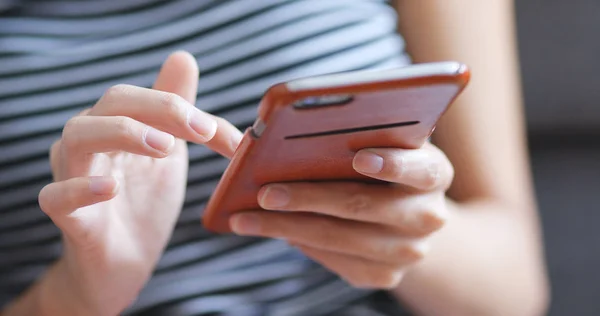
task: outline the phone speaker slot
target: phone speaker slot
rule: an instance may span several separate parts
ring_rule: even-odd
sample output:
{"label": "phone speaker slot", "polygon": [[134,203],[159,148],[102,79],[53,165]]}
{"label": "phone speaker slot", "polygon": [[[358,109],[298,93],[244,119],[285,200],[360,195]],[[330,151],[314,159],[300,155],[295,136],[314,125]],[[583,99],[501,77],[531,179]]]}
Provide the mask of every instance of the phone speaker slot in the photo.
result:
{"label": "phone speaker slot", "polygon": [[387,124],[358,127],[353,128],[332,130],[312,133],[300,134],[285,136],[284,139],[290,139],[309,138],[314,137],[329,136],[333,135],[354,133],[359,132],[376,130],[407,126],[415,125],[420,123],[420,121],[405,121],[407,122],[402,122]]}

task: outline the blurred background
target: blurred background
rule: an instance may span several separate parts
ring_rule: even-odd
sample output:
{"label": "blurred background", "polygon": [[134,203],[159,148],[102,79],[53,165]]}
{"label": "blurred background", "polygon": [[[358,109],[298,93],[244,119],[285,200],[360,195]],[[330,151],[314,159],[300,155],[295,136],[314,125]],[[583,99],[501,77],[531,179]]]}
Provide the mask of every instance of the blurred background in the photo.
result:
{"label": "blurred background", "polygon": [[552,303],[549,315],[600,315],[600,228],[600,207],[598,201],[600,194],[600,41],[597,34],[600,29],[600,0],[586,0],[555,1],[549,0],[517,0],[517,7],[520,53],[533,167],[539,203],[545,232],[546,252],[552,284]]}

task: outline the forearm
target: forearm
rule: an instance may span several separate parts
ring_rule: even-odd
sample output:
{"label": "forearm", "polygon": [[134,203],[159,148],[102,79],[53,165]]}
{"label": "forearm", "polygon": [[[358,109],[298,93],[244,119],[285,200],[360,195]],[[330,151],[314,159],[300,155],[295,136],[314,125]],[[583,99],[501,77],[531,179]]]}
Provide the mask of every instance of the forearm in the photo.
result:
{"label": "forearm", "polygon": [[438,124],[433,140],[445,153],[455,168],[455,178],[448,194],[456,203],[449,202],[452,215],[447,224],[432,240],[433,248],[423,262],[410,271],[395,293],[422,315],[540,315],[546,307],[548,285],[545,274],[541,241],[541,231],[537,214],[527,152],[526,135],[521,97],[518,58],[515,31],[513,0],[490,1],[470,0],[397,0],[401,33],[406,38],[408,50],[416,63],[440,60],[455,60],[466,63],[472,71],[471,82]]}
{"label": "forearm", "polygon": [[62,315],[66,316],[75,315],[93,315],[89,309],[83,308],[80,299],[77,298],[77,294],[69,284],[69,280],[63,276],[61,262],[55,264],[47,271],[45,275],[6,308],[0,315],[3,316],[23,316],[30,315],[45,316]]}
{"label": "forearm", "polygon": [[548,296],[544,271],[539,268],[543,266],[537,241],[531,238],[530,228],[523,224],[525,221],[516,217],[517,212],[497,203],[491,202],[481,202],[465,204],[455,204],[450,201],[451,216],[446,227],[432,237],[432,249],[423,261],[408,272],[401,284],[394,292],[404,302],[421,315],[458,315],[462,316],[475,315],[541,315],[545,312]]}
{"label": "forearm", "polygon": [[36,284],[27,290],[23,295],[19,297],[14,301],[9,304],[0,314],[2,316],[14,316],[37,315],[48,315],[48,313],[45,313],[41,303],[41,289],[42,285],[41,284]]}

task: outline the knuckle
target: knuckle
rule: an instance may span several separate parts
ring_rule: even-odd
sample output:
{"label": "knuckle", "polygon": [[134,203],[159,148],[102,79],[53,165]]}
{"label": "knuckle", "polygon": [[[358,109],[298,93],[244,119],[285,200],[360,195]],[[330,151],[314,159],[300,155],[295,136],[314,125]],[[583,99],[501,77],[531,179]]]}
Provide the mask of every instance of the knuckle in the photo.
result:
{"label": "knuckle", "polygon": [[53,164],[55,163],[58,158],[58,155],[61,144],[61,140],[56,140],[51,146],[49,150],[49,155],[50,163]]}
{"label": "knuckle", "polygon": [[367,269],[367,273],[359,278],[349,279],[348,282],[354,287],[364,289],[391,289],[395,288],[399,285],[402,275],[399,271],[394,270],[390,269]]}
{"label": "knuckle", "polygon": [[183,98],[176,94],[167,92],[161,93],[160,102],[161,112],[165,115],[172,118],[182,117],[184,112],[183,102]]}
{"label": "knuckle", "polygon": [[89,114],[89,112],[93,109],[90,107],[86,108],[85,108],[82,110],[77,114],[74,116],[84,116]]}
{"label": "knuckle", "polygon": [[400,282],[401,276],[397,271],[391,270],[385,270],[375,274],[372,279],[372,286],[379,289],[392,289],[398,286],[399,282]]}
{"label": "knuckle", "polygon": [[51,158],[56,154],[59,149],[61,144],[61,139],[54,141],[50,147],[49,153]]}
{"label": "knuckle", "polygon": [[120,99],[121,98],[129,94],[132,88],[132,86],[125,84],[118,84],[108,88],[105,92],[102,98],[107,101],[109,102]]}
{"label": "knuckle", "polygon": [[426,167],[424,175],[423,183],[423,187],[426,189],[432,189],[438,187],[441,181],[441,166],[437,163],[431,163]]}
{"label": "knuckle", "polygon": [[127,138],[127,139],[132,138],[135,133],[134,130],[135,121],[133,119],[124,116],[114,117],[114,128],[117,133],[120,137]]}
{"label": "knuckle", "polygon": [[424,258],[426,250],[425,246],[418,243],[391,242],[388,246],[383,248],[381,255],[385,258],[390,262],[401,263],[418,261]]}
{"label": "knuckle", "polygon": [[445,171],[441,171],[443,180],[439,181],[442,182],[442,190],[447,191],[453,183],[455,175],[455,171],[453,166],[448,160],[445,164],[445,167],[439,169],[441,169]]}
{"label": "knuckle", "polygon": [[421,260],[425,257],[427,250],[427,244],[420,242],[415,242],[413,243],[407,244],[400,248],[400,253],[402,257],[406,259],[406,261],[413,262]]}
{"label": "knuckle", "polygon": [[446,218],[441,213],[441,211],[437,211],[432,209],[426,209],[421,212],[420,221],[420,225],[422,230],[429,231],[438,230],[446,224]]}
{"label": "knuckle", "polygon": [[343,207],[346,212],[351,215],[355,216],[359,216],[365,213],[370,212],[372,203],[371,197],[365,194],[358,193],[356,194],[352,194],[345,202]]}
{"label": "knuckle", "polygon": [[400,179],[401,177],[405,172],[406,165],[405,160],[405,158],[401,155],[397,155],[392,157],[385,162],[389,164],[389,167],[387,171],[392,178],[396,179]]}
{"label": "knuckle", "polygon": [[435,154],[433,155],[437,157],[437,165],[438,171],[442,176],[441,178],[445,180],[443,184],[445,184],[447,189],[453,181],[455,174],[454,166],[453,165],[447,156],[442,150],[436,147],[432,145]]}
{"label": "knuckle", "polygon": [[54,142],[50,148],[49,153],[49,160],[53,175],[54,175],[58,172],[59,158],[59,152],[61,144],[61,140],[58,140]]}
{"label": "knuckle", "polygon": [[449,182],[452,182],[454,178],[455,174],[455,170],[453,165],[446,157],[446,163],[445,163],[448,176]]}
{"label": "knuckle", "polygon": [[75,117],[68,120],[65,124],[63,130],[61,139],[60,144],[68,149],[69,148],[73,148],[78,146],[79,140],[78,134],[79,136],[80,117]]}

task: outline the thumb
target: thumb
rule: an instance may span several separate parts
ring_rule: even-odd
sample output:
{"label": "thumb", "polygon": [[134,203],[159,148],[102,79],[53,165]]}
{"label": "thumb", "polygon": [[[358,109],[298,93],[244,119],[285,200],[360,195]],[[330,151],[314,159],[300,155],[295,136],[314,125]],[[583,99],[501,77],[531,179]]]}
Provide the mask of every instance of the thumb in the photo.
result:
{"label": "thumb", "polygon": [[169,56],[162,66],[158,76],[153,86],[153,89],[177,94],[192,104],[195,104],[198,86],[199,72],[197,63],[194,57],[189,53],[182,51],[178,51]]}

